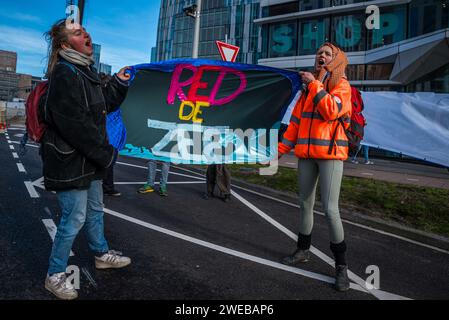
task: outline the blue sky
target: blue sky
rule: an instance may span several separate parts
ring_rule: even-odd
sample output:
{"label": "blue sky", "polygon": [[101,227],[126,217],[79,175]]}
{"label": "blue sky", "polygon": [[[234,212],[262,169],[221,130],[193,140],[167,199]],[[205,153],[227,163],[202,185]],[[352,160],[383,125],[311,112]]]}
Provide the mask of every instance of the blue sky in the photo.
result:
{"label": "blue sky", "polygon": [[[156,43],[158,18],[159,14],[160,0],[87,0],[84,19],[84,26],[91,35],[94,43],[102,45],[101,62],[112,65],[114,72],[126,65],[133,65],[150,61],[151,49]],[[65,0],[2,0],[0,15],[0,50],[17,51],[18,57],[17,72],[31,74],[35,76],[42,76],[46,65],[47,45],[42,33],[48,30],[55,21],[65,17]]]}

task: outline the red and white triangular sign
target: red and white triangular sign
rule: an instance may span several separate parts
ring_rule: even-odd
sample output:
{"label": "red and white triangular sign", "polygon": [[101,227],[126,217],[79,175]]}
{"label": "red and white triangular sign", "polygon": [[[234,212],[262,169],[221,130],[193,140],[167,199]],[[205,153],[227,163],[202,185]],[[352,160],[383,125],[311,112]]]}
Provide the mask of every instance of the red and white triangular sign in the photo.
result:
{"label": "red and white triangular sign", "polygon": [[238,46],[231,45],[220,41],[216,41],[217,46],[219,50],[222,60],[230,62],[235,62],[235,61],[240,49]]}

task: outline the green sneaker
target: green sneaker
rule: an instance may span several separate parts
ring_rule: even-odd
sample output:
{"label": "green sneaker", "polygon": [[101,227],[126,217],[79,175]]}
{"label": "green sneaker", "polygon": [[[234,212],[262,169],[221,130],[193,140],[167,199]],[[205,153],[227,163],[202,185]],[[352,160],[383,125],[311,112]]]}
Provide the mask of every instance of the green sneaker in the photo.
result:
{"label": "green sneaker", "polygon": [[161,186],[159,190],[159,192],[160,196],[168,196],[167,190],[165,186]]}
{"label": "green sneaker", "polygon": [[150,193],[155,191],[154,188],[154,187],[149,184],[146,184],[144,185],[138,189],[138,193],[142,193],[142,194],[146,193]]}

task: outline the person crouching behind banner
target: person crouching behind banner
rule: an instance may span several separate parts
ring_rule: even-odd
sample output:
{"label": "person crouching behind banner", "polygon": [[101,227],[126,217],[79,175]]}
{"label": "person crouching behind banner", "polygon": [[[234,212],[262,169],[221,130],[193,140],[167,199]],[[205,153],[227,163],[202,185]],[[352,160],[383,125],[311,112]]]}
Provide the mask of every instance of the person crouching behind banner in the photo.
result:
{"label": "person crouching behind banner", "polygon": [[225,164],[212,164],[208,166],[206,173],[206,191],[203,196],[203,199],[207,200],[215,196],[214,193],[216,185],[218,190],[218,197],[225,202],[231,201],[231,175],[229,170]]}
{"label": "person crouching behind banner", "polygon": [[303,94],[295,107],[288,127],[278,148],[279,158],[294,147],[295,155],[299,158],[298,165],[299,195],[300,207],[300,225],[297,246],[297,250],[291,255],[282,260],[283,264],[294,265],[309,260],[313,222],[313,211],[318,178],[320,179],[321,199],[328,223],[330,238],[330,248],[335,258],[335,286],[338,291],[347,291],[350,285],[347,273],[346,248],[344,233],[339,211],[339,197],[343,172],[343,161],[348,158],[348,140],[344,130],[349,126],[351,113],[351,89],[345,74],[345,69],[348,63],[346,55],[341,49],[330,43],[324,43],[316,52],[315,73],[299,72],[305,86]]}
{"label": "person crouching behind banner", "polygon": [[106,114],[121,105],[127,93],[128,87],[128,79],[125,73],[126,68],[121,69],[106,86],[102,88],[97,72],[91,67],[94,63],[91,37],[82,26],[74,24],[66,26],[66,20],[59,20],[46,34],[49,45],[47,76],[49,80],[49,87],[42,116],[48,126],[41,142],[41,153],[43,164],[44,183],[47,190],[55,191],[62,213],[52,248],[47,276],[45,282],[45,288],[61,299],[75,299],[78,295],[76,290],[66,279],[66,269],[72,245],[80,229],[85,225],[89,247],[95,254],[95,265],[97,269],[120,268],[130,264],[131,259],[116,251],[110,250],[104,235],[102,179],[107,168],[111,165],[114,159],[114,148],[108,143],[105,125]]}

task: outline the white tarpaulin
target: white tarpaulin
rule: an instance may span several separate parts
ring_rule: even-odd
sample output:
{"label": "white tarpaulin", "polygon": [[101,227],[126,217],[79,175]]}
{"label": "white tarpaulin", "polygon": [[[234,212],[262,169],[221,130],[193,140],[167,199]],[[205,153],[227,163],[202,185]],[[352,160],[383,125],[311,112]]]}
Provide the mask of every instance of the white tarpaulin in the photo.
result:
{"label": "white tarpaulin", "polygon": [[[365,108],[363,112],[368,124],[365,128],[365,135],[362,144],[395,152],[449,167],[449,94],[439,94],[423,92],[413,93],[383,92],[362,92]],[[288,109],[283,118],[283,123],[289,122],[295,101]]]}
{"label": "white tarpaulin", "polygon": [[449,167],[449,94],[439,94],[422,92],[414,93],[380,92],[362,92],[362,96],[365,106],[364,114],[368,124],[365,128],[365,135],[363,144],[403,154]]}

